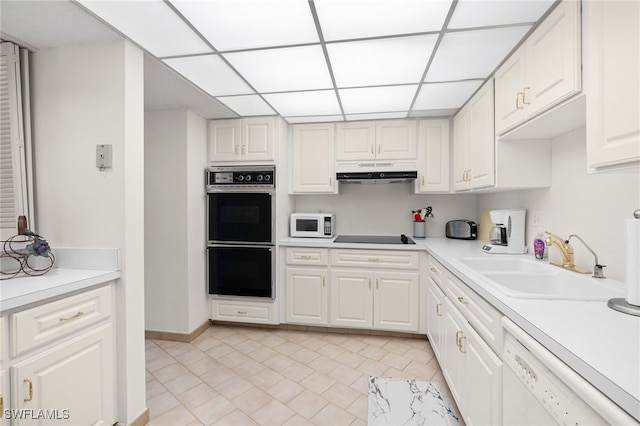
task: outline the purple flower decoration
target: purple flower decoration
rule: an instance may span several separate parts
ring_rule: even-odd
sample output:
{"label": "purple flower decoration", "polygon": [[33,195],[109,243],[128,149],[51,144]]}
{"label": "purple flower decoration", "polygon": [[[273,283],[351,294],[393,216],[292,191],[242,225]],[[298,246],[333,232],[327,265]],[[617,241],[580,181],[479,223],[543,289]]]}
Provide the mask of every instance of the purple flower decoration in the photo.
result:
{"label": "purple flower decoration", "polygon": [[47,241],[43,239],[35,239],[34,243],[30,244],[26,247],[29,253],[36,256],[40,256],[47,257],[51,249]]}

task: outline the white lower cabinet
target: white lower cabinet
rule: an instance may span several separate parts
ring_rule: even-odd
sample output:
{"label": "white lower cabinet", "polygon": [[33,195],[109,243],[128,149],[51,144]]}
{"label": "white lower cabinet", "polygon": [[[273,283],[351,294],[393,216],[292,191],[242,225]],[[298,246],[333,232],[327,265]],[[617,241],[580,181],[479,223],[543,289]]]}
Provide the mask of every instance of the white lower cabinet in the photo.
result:
{"label": "white lower cabinet", "polygon": [[327,268],[321,269],[297,267],[287,267],[285,271],[285,298],[286,302],[285,311],[286,321],[289,323],[294,323],[320,325],[328,325],[327,303],[328,293],[327,289],[328,273]]}
{"label": "white lower cabinet", "polygon": [[355,270],[331,269],[331,325],[355,328],[371,328],[384,330],[405,331],[418,331],[418,274],[409,272],[371,272]]}
{"label": "white lower cabinet", "polygon": [[7,418],[5,418],[4,411],[5,409],[9,409],[9,394],[8,375],[3,369],[0,373],[0,425],[3,426],[10,424]]}
{"label": "white lower cabinet", "polygon": [[444,319],[443,314],[444,293],[435,283],[430,276],[428,279],[427,297],[428,301],[427,308],[427,335],[432,348],[438,360],[442,359],[443,335],[443,323]]}
{"label": "white lower cabinet", "polygon": [[2,360],[2,370],[0,374],[0,402],[3,406],[1,425],[9,424],[7,416],[11,418],[14,425],[49,424],[73,425],[88,424],[112,425],[116,422],[115,403],[115,380],[114,331],[112,325],[112,286],[108,285],[11,313],[8,317],[8,336],[2,334],[2,346],[10,346],[10,356]]}
{"label": "white lower cabinet", "polygon": [[11,367],[11,386],[13,409],[24,410],[37,414],[36,418],[15,418],[14,425],[47,424],[52,421],[69,424],[100,424],[109,425],[114,423],[114,387],[112,333],[111,324],[107,324],[17,364]]}
{"label": "white lower cabinet", "polygon": [[[501,314],[466,286],[431,256],[429,256],[429,292],[428,333],[430,341],[441,366],[444,376],[466,424],[471,425],[501,424],[501,384],[502,362],[491,346],[499,344],[500,340],[494,331],[497,326],[500,330]],[[437,283],[447,288],[445,292]]]}

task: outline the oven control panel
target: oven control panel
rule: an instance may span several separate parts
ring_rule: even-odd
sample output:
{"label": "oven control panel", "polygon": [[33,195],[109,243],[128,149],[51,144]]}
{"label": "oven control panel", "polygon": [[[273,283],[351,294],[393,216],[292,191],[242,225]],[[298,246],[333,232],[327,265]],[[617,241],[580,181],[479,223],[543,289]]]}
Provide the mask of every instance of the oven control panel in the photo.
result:
{"label": "oven control panel", "polygon": [[206,183],[207,187],[249,186],[262,186],[275,187],[275,168],[271,166],[266,166],[253,168],[235,167],[230,166],[228,167],[218,167],[208,169],[206,173]]}

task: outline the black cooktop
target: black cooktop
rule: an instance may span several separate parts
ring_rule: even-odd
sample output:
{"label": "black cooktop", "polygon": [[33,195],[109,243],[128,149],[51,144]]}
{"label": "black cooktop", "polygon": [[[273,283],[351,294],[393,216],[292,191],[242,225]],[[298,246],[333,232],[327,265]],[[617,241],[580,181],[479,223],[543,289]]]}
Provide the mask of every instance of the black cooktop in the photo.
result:
{"label": "black cooktop", "polygon": [[403,234],[398,236],[380,236],[358,235],[340,235],[333,241],[339,243],[355,243],[378,244],[415,244],[415,242],[410,238]]}

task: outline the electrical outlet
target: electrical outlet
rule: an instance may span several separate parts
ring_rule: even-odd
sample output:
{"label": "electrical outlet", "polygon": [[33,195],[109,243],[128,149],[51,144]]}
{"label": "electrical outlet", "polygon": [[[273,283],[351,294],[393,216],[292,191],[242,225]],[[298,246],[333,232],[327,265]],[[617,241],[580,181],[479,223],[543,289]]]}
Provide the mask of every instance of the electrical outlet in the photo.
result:
{"label": "electrical outlet", "polygon": [[101,171],[107,168],[112,168],[112,145],[96,145],[96,167],[100,169]]}
{"label": "electrical outlet", "polygon": [[532,221],[531,226],[537,227],[541,227],[543,226],[542,213],[540,210],[535,210],[533,211],[532,212]]}

